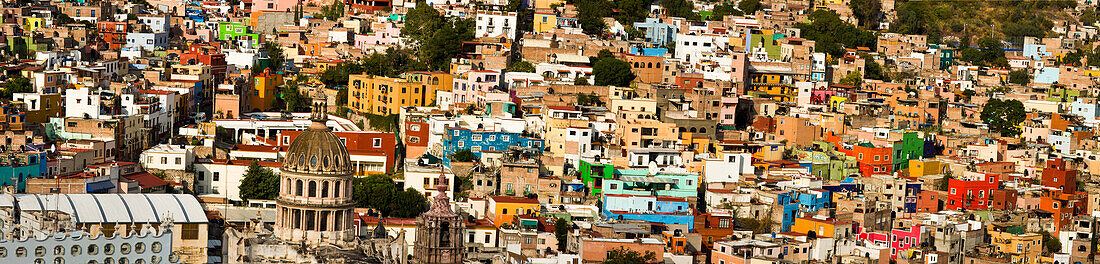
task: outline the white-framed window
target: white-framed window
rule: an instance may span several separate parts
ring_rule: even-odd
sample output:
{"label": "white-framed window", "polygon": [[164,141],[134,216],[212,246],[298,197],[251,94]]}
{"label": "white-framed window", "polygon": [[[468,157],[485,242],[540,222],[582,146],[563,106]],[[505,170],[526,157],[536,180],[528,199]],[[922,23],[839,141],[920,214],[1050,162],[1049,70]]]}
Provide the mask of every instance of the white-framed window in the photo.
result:
{"label": "white-framed window", "polygon": [[373,141],[373,147],[378,148],[382,147],[382,139],[380,138],[374,138]]}
{"label": "white-framed window", "polygon": [[474,134],[476,135],[472,135],[471,138],[472,141],[482,141],[482,135],[478,134]]}
{"label": "white-framed window", "polygon": [[510,136],[508,135],[502,135],[502,141],[510,141]]}
{"label": "white-framed window", "polygon": [[460,148],[464,148],[464,141],[457,141],[457,147]]}
{"label": "white-framed window", "polygon": [[418,124],[414,124],[410,126],[410,130],[413,131],[420,131],[420,125]]}
{"label": "white-framed window", "polygon": [[496,136],[494,135],[489,135],[489,141],[492,142],[490,141],[494,141],[496,140]]}
{"label": "white-framed window", "polygon": [[473,146],[471,149],[472,152],[479,152],[481,151],[481,147],[479,146]]}
{"label": "white-framed window", "polygon": [[460,134],[459,130],[455,129],[457,130],[454,130],[453,135],[454,136],[459,136]]}

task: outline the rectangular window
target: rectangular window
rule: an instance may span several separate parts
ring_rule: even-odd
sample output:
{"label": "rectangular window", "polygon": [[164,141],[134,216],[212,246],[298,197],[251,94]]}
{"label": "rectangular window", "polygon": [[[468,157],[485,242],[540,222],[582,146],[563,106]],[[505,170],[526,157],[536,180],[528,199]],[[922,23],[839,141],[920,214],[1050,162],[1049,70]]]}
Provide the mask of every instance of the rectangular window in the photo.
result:
{"label": "rectangular window", "polygon": [[212,181],[219,181],[220,177],[220,173],[218,172],[214,172],[213,174]]}
{"label": "rectangular window", "polygon": [[508,135],[502,135],[502,141],[510,141],[510,136]]}
{"label": "rectangular window", "polygon": [[491,142],[496,140],[496,139],[495,135],[489,135],[489,141]]}
{"label": "rectangular window", "polygon": [[199,238],[199,224],[182,224],[181,239],[186,240],[195,240]]}
{"label": "rectangular window", "polygon": [[378,148],[382,147],[382,139],[380,138],[377,138],[373,139],[373,146],[374,148]]}
{"label": "rectangular window", "polygon": [[476,135],[472,135],[471,138],[472,141],[482,141],[482,135],[478,134],[474,134]]}

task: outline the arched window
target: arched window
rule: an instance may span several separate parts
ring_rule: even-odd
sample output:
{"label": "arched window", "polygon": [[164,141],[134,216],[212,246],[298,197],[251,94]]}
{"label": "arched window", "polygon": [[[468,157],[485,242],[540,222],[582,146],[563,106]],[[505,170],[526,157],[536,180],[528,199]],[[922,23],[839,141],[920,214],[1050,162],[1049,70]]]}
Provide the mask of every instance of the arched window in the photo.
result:
{"label": "arched window", "polygon": [[308,185],[308,197],[316,197],[317,186],[316,181],[310,181]]}
{"label": "arched window", "polygon": [[439,246],[442,247],[450,247],[451,242],[450,239],[450,230],[449,222],[442,222],[440,226],[440,236],[439,240],[440,242]]}
{"label": "arched window", "polygon": [[698,132],[697,131],[697,128],[691,127],[693,128],[690,128],[689,132],[694,133]]}
{"label": "arched window", "polygon": [[340,197],[341,193],[341,181],[336,181],[334,182],[333,193],[333,198]]}
{"label": "arched window", "polygon": [[699,133],[706,133],[706,128],[700,128],[699,131]]}
{"label": "arched window", "polygon": [[295,186],[295,195],[300,196],[302,195],[303,185],[303,181],[301,180],[297,180]]}
{"label": "arched window", "polygon": [[329,192],[329,183],[328,181],[324,181],[322,185],[321,193],[321,197],[330,197],[328,196]]}
{"label": "arched window", "polygon": [[647,69],[648,68],[653,68],[653,64],[654,63],[650,62],[649,61]]}

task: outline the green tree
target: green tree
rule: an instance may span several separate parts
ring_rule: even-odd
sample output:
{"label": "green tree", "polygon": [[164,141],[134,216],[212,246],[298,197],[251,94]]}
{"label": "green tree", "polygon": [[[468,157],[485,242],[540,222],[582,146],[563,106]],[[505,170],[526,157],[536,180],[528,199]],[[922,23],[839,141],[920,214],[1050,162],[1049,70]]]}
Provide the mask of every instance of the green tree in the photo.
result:
{"label": "green tree", "polygon": [[867,79],[880,80],[885,82],[889,82],[890,78],[884,69],[884,67],[869,57],[865,57],[865,67],[867,71],[866,75]]}
{"label": "green tree", "polygon": [[459,162],[472,162],[480,159],[475,154],[469,149],[460,149],[453,153],[452,155],[452,159]]}
{"label": "green tree", "polygon": [[602,86],[612,85],[622,87],[629,87],[631,83],[637,76],[632,72],[631,65],[627,62],[614,58],[608,58],[597,61],[593,69],[593,73],[595,76],[595,85]]}
{"label": "green tree", "polygon": [[263,200],[268,200],[275,199],[278,195],[280,184],[279,177],[272,170],[265,167],[261,167],[257,161],[253,161],[248,167],[239,187],[239,192],[241,199],[248,200],[256,199]]}
{"label": "green tree", "polygon": [[524,61],[518,61],[509,66],[507,70],[509,72],[524,72],[531,73],[535,72],[535,67],[530,62]]}
{"label": "green tree", "polygon": [[359,207],[369,208],[373,209],[385,217],[413,218],[428,210],[429,206],[427,198],[414,189],[410,188],[406,190],[399,189],[394,181],[386,175],[373,175],[366,177],[356,177],[353,181],[353,195]]}
{"label": "green tree", "polygon": [[1029,73],[1025,70],[1014,70],[1009,73],[1008,82],[1021,85],[1028,85],[1031,81],[1031,77]]}
{"label": "green tree", "polygon": [[691,20],[700,20],[700,15],[694,12],[694,7],[692,3],[685,0],[660,0],[659,3],[665,10],[667,15],[674,17],[679,17]]}
{"label": "green tree", "polygon": [[295,80],[290,80],[280,88],[280,93],[279,98],[282,106],[281,109],[286,111],[295,112],[306,112],[310,111],[310,104],[312,100],[309,95],[302,93],[299,88],[298,82]]}
{"label": "green tree", "polygon": [[13,37],[13,41],[11,49],[13,56],[18,59],[24,59],[29,57],[28,45],[27,41],[30,41],[24,37]]}
{"label": "green tree", "polygon": [[1061,248],[1061,243],[1058,238],[1055,237],[1044,229],[1039,232],[1042,237],[1042,243],[1044,246],[1044,252],[1047,254],[1051,254],[1060,252]]}
{"label": "green tree", "polygon": [[330,5],[324,6],[321,9],[321,17],[330,20],[335,21],[344,16],[345,12],[345,6],[343,2],[338,0],[334,0]]}
{"label": "green tree", "polygon": [[880,0],[851,0],[848,4],[854,15],[857,19],[860,27],[873,29],[878,27],[879,19],[881,15],[881,10],[882,6]]}
{"label": "green tree", "polygon": [[980,115],[981,120],[988,125],[990,130],[998,132],[1003,136],[1015,136],[1021,133],[1021,129],[1018,125],[1026,118],[1026,113],[1023,105],[1020,101],[1014,100],[1003,101],[996,98],[992,98],[984,105]]}
{"label": "green tree", "polygon": [[567,248],[568,233],[570,229],[568,221],[563,218],[557,218],[555,222],[555,236],[557,240],[557,250],[560,252],[565,252]]}
{"label": "green tree", "polygon": [[434,70],[445,70],[449,65],[450,59],[454,57],[459,51],[463,42],[474,39],[474,20],[450,17],[444,17],[433,7],[423,2],[419,2],[417,6],[407,13],[405,25],[401,31],[403,36],[407,37],[418,44],[418,56],[420,60]]}
{"label": "green tree", "polygon": [[844,56],[845,48],[867,47],[873,49],[876,47],[877,39],[873,32],[863,30],[840,19],[838,15],[832,10],[817,10],[809,15],[810,23],[800,23],[795,26],[802,31],[803,37],[816,41],[815,49],[832,55],[836,57]]}
{"label": "green tree", "polygon": [[0,86],[0,101],[8,101],[12,100],[15,93],[33,93],[34,89],[29,80],[21,75],[15,75],[10,78]]}
{"label": "green tree", "polygon": [[285,57],[284,53],[283,48],[276,43],[271,41],[263,43],[262,50],[268,57],[268,62],[267,69],[269,69],[274,73],[278,72],[282,70],[285,63]]}
{"label": "green tree", "polygon": [[647,251],[644,253],[634,251],[625,247],[622,247],[608,252],[608,255],[603,264],[648,264],[656,262],[656,254],[651,251]]}
{"label": "green tree", "polygon": [[738,8],[745,14],[753,14],[758,10],[762,9],[762,6],[759,0],[743,0],[738,3]]}
{"label": "green tree", "polygon": [[723,21],[725,16],[729,15],[740,16],[745,14],[735,6],[728,3],[724,3],[715,6],[712,10],[712,13],[708,20],[715,21]]}
{"label": "green tree", "polygon": [[574,85],[590,85],[586,77],[577,77],[574,81]]}
{"label": "green tree", "polygon": [[863,74],[858,71],[853,71],[849,73],[845,76],[845,77],[840,80],[839,80],[838,84],[845,85],[856,86],[860,86],[862,83],[863,76],[861,75]]}

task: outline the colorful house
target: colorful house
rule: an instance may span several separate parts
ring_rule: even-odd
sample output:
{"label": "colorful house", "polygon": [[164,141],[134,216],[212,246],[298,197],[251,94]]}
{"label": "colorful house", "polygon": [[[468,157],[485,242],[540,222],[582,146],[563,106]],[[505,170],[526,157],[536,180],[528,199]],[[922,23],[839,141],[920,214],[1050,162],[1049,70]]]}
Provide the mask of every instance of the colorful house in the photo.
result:
{"label": "colorful house", "polygon": [[911,249],[920,247],[922,239],[922,235],[925,230],[921,225],[913,225],[912,227],[906,228],[897,228],[893,229],[888,233],[874,232],[870,232],[861,227],[857,228],[858,232],[857,239],[860,240],[891,248],[891,258],[896,259],[909,259],[913,257],[913,253]]}
{"label": "colorful house", "polygon": [[901,140],[894,142],[893,147],[894,156],[893,159],[893,169],[894,171],[907,169],[909,165],[909,161],[922,158],[924,154],[924,140],[915,132],[903,133],[903,137]]}
{"label": "colorful house", "polygon": [[251,110],[255,111],[257,110],[264,111],[269,110],[273,107],[277,97],[279,88],[284,84],[284,80],[283,75],[279,74],[271,73],[269,69],[265,69],[264,72],[257,74],[254,78],[254,83],[253,88],[254,92],[251,104],[254,109]]}
{"label": "colorful house", "polygon": [[821,237],[845,237],[853,234],[853,224],[848,222],[843,222],[821,216],[812,216],[810,217],[806,217],[796,218],[791,228],[790,232],[794,232]]}
{"label": "colorful house", "polygon": [[468,149],[479,157],[485,152],[500,152],[505,151],[512,147],[527,149],[541,155],[545,140],[525,137],[520,133],[496,131],[476,131],[464,128],[450,127],[443,139],[443,157],[444,164],[450,164],[450,156],[459,150]]}
{"label": "colorful house", "polygon": [[581,174],[581,179],[588,191],[592,195],[598,195],[602,194],[603,181],[612,178],[615,174],[614,166],[610,164],[591,164],[581,159],[578,172]]}
{"label": "colorful house", "polygon": [[1032,233],[1016,234],[1008,232],[994,231],[989,231],[988,234],[990,239],[990,243],[1001,253],[1008,255],[1011,259],[1011,263],[1034,264],[1039,264],[1043,254],[1043,239],[1040,234]]}
{"label": "colorful house", "polygon": [[693,206],[684,198],[644,195],[618,194],[604,194],[603,210],[604,216],[610,219],[620,219],[641,220],[655,223],[685,225],[689,230],[680,230],[686,232],[692,232],[694,229],[694,214]]}
{"label": "colorful house", "polygon": [[999,175],[995,174],[974,173],[975,176],[968,179],[949,179],[948,196],[948,201],[944,209],[955,210],[963,209],[982,210],[987,209],[990,205],[990,200],[994,190],[999,189]]}
{"label": "colorful house", "polygon": [[218,40],[225,41],[233,41],[248,40],[252,48],[258,47],[260,38],[260,34],[256,33],[252,33],[250,27],[240,22],[220,22],[218,25]]}
{"label": "colorful house", "polygon": [[489,199],[487,217],[493,222],[496,227],[500,227],[506,223],[514,223],[515,217],[528,215],[537,217],[540,208],[540,204],[537,199],[533,199],[503,196],[491,196]]}

